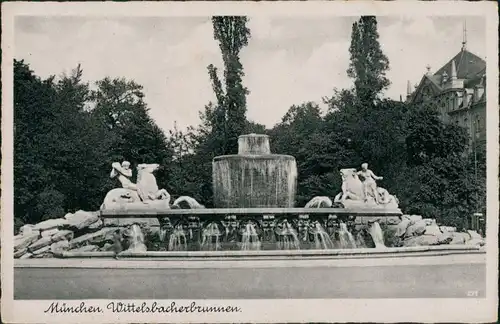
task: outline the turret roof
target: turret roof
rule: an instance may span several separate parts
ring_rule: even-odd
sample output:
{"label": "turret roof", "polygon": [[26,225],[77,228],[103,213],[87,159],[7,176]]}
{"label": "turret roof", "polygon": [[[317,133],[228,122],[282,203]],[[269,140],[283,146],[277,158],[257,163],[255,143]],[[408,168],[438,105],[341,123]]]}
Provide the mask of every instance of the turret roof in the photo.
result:
{"label": "turret roof", "polygon": [[455,61],[457,73],[457,79],[470,79],[476,77],[481,71],[486,69],[486,62],[481,58],[465,49],[463,49],[451,59],[433,75],[439,79],[445,70],[450,77],[452,62]]}

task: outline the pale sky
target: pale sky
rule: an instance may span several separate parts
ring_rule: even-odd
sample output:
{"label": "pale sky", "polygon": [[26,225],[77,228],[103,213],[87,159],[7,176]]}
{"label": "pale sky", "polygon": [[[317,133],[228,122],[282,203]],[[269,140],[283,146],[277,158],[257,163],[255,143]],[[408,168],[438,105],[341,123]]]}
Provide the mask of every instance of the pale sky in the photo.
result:
{"label": "pale sky", "polygon": [[[38,75],[44,77],[69,72],[81,62],[85,81],[96,81],[107,76],[131,78],[143,86],[150,114],[165,131],[172,128],[175,120],[180,128],[199,124],[199,112],[214,97],[206,67],[211,63],[222,69],[221,53],[213,36],[210,17],[136,17],[111,19],[74,17],[17,17],[15,25],[15,58],[24,59]],[[241,52],[241,60],[245,71],[244,84],[250,91],[247,100],[248,118],[270,127],[279,122],[291,105],[312,101],[322,104],[321,97],[332,95],[332,88],[351,87],[351,80],[346,76],[349,60],[348,50],[352,23],[360,17],[321,17],[316,18],[282,17],[250,17],[249,25],[252,35],[248,46]],[[394,17],[378,17],[381,46],[390,61],[388,76],[392,83],[385,95],[394,99],[405,96],[408,79],[414,84],[419,82],[428,64],[434,72],[460,51],[463,36],[463,21],[467,22],[467,49],[485,59],[486,47],[484,17],[432,17],[406,18]]]}

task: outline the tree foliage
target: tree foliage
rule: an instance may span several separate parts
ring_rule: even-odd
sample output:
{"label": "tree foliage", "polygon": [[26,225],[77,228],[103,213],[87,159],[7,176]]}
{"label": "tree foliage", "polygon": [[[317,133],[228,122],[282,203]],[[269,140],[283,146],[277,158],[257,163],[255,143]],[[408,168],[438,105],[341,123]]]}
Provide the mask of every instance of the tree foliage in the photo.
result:
{"label": "tree foliage", "polygon": [[[15,215],[23,222],[36,222],[47,218],[60,217],[65,211],[88,210],[97,210],[107,192],[117,184],[109,178],[110,163],[117,161],[128,160],[133,164],[157,162],[164,166],[168,165],[171,155],[167,146],[166,137],[149,116],[143,98],[142,87],[131,81],[107,78],[96,83],[96,90],[91,91],[88,84],[82,81],[83,71],[79,65],[70,75],[62,75],[57,82],[53,76],[43,80],[36,76],[23,61],[14,61],[14,120],[15,124],[14,141],[14,173]],[[166,181],[166,173],[160,169],[159,178]]]}
{"label": "tree foliage", "polygon": [[352,25],[351,44],[349,49],[350,55],[350,63],[347,72],[349,77],[354,80],[355,92],[359,100],[364,103],[371,103],[378,97],[380,93],[390,85],[390,82],[385,75],[386,72],[389,68],[389,61],[380,47],[376,16],[363,16]]}
{"label": "tree foliage", "polygon": [[385,176],[378,184],[397,196],[404,212],[421,214],[448,225],[463,226],[465,217],[477,211],[485,212],[486,176],[486,151],[484,146],[468,147],[467,132],[460,127],[443,123],[437,116],[435,104],[415,105],[383,98],[382,93],[390,84],[385,74],[389,67],[389,61],[382,51],[375,17],[364,16],[353,24],[350,51],[351,61],[347,73],[353,80],[353,89],[336,89],[323,101],[328,107],[325,113],[313,102],[292,105],[280,122],[270,130],[246,118],[246,97],[249,92],[243,84],[244,71],[239,56],[251,37],[246,17],[213,17],[214,39],[219,43],[224,65],[222,77],[212,64],[207,67],[216,101],[208,103],[200,114],[201,124],[181,132],[176,126],[165,135],[150,117],[142,86],[131,80],[109,77],[97,81],[92,89],[83,79],[83,70],[79,65],[69,75],[41,79],[22,61],[14,61],[14,185],[16,226],[62,215],[66,212],[79,209],[96,210],[109,189],[116,187],[115,180],[109,178],[110,164],[117,161],[129,160],[134,170],[137,163],[159,163],[161,167],[157,175],[159,185],[166,188],[173,196],[190,195],[208,207],[212,207],[212,159],[218,155],[237,153],[237,136],[246,133],[267,133],[271,138],[272,153],[294,155],[298,166],[298,185],[296,205],[302,206],[315,195],[334,197],[341,189],[340,168],[357,168],[365,161],[377,175]]}

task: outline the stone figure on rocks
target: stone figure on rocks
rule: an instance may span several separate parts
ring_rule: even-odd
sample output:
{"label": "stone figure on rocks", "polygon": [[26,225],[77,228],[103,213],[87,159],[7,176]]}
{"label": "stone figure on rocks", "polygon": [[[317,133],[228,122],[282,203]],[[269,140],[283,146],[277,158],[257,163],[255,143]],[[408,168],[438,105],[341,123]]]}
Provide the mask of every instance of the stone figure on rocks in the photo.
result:
{"label": "stone figure on rocks", "polygon": [[118,177],[118,179],[121,183],[122,187],[126,189],[137,190],[137,186],[130,180],[132,176],[132,171],[130,168],[130,162],[126,161],[123,161],[121,165],[117,162],[112,163],[112,170],[110,176],[112,178]]}
{"label": "stone figure on rocks", "polygon": [[[396,197],[392,195],[385,189],[377,186],[376,180],[382,180],[383,178],[375,175],[368,167],[368,163],[363,163],[361,172],[353,168],[349,169],[341,169],[340,172],[342,179],[342,192],[337,195],[334,200],[334,203],[340,203],[346,208],[384,208],[397,209],[399,203]],[[359,177],[363,177],[363,182]]]}
{"label": "stone figure on rocks", "polygon": [[112,164],[111,178],[118,178],[123,188],[115,188],[108,192],[101,207],[101,210],[106,209],[147,208],[151,207],[170,208],[170,194],[164,189],[159,189],[153,172],[159,168],[159,164],[139,164],[137,168],[138,172],[137,182],[136,184],[131,181],[132,172],[129,161],[125,161],[121,163],[116,162]]}

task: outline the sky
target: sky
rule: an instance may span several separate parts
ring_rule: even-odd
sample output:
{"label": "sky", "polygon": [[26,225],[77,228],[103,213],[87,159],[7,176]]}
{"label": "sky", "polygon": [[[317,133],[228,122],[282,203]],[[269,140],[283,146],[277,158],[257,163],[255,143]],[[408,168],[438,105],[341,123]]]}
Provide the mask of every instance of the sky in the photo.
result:
{"label": "sky", "polygon": [[[214,39],[210,17],[115,17],[111,18],[89,17],[61,17],[21,16],[15,20],[15,59],[24,59],[41,78],[68,73],[80,63],[84,74],[84,80],[92,83],[107,76],[131,79],[144,86],[145,98],[153,118],[166,132],[176,124],[180,129],[199,124],[199,113],[214,97],[207,69],[208,64],[214,64],[222,73],[222,59],[218,44]],[[245,74],[243,82],[250,92],[247,98],[247,118],[270,127],[279,122],[290,106],[310,101],[316,102],[325,110],[322,98],[332,95],[334,88],[348,88],[353,84],[347,75],[351,26],[360,17],[295,17],[249,17],[249,27],[252,35],[248,45],[240,52]],[[484,59],[486,54],[485,23],[483,17],[409,17],[377,16],[381,47],[391,63],[387,76],[392,84],[384,95],[397,100],[406,95],[407,81],[417,85],[429,64],[432,72],[437,70],[461,50],[464,20],[467,27],[467,49]]]}

